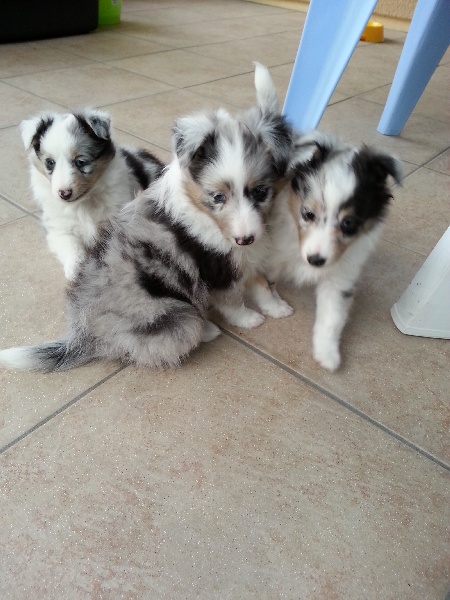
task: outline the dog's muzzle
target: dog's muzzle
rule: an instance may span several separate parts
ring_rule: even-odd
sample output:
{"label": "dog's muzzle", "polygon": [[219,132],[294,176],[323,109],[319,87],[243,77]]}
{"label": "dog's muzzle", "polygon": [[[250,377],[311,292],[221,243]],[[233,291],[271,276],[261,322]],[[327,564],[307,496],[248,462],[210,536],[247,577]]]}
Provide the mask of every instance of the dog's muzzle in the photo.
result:
{"label": "dog's muzzle", "polygon": [[315,255],[311,255],[307,256],[308,263],[313,266],[317,267],[321,267],[322,266],[326,263],[326,259],[321,256],[318,254],[313,254]]}
{"label": "dog's muzzle", "polygon": [[240,238],[235,238],[236,244],[241,246],[248,245],[252,244],[253,243],[255,239],[254,236],[250,236],[246,237]]}
{"label": "dog's muzzle", "polygon": [[57,191],[59,196],[62,200],[69,201],[72,197],[73,193],[72,189],[61,189]]}

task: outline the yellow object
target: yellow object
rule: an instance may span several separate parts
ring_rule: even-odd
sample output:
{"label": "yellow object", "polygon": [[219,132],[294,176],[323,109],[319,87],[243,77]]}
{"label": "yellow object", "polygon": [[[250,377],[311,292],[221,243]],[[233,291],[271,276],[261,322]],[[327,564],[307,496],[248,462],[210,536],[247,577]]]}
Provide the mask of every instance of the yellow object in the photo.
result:
{"label": "yellow object", "polygon": [[378,22],[373,21],[369,21],[360,39],[363,41],[374,43],[383,42],[384,40],[384,28],[382,24]]}

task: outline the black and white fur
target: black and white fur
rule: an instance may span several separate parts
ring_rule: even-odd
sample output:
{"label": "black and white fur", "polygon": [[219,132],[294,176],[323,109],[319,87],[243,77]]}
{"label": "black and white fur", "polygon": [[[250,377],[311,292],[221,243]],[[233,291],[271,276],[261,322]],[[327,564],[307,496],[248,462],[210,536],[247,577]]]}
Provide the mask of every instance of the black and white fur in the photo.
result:
{"label": "black and white fur", "polygon": [[213,339],[221,331],[206,319],[211,295],[222,312],[243,326],[258,325],[260,314],[243,306],[245,282],[256,274],[256,255],[248,257],[246,252],[255,248],[264,236],[264,218],[287,164],[292,142],[291,134],[281,118],[268,114],[265,94],[256,77],[260,107],[237,119],[223,110],[197,114],[177,120],[173,136],[175,156],[160,178],[123,208],[100,233],[98,241],[79,268],[68,292],[68,333],[65,339],[33,347],[17,348],[0,351],[0,363],[19,369],[53,371],[71,368],[101,358],[154,367],[176,366],[202,341]]}
{"label": "black and white fur", "polygon": [[21,122],[22,137],[29,157],[32,192],[35,200],[42,210],[42,220],[47,233],[47,241],[50,249],[63,264],[65,276],[69,279],[73,279],[78,264],[84,258],[87,249],[94,245],[99,226],[127,202],[132,200],[138,191],[146,188],[161,172],[164,164],[147,151],[116,146],[111,138],[110,116],[98,110],[86,109],[80,112],[60,114],[56,113],[41,114]]}
{"label": "black and white fur", "polygon": [[[211,303],[231,325],[246,328],[256,327],[264,321],[264,315],[280,318],[292,315],[292,308],[271,290],[260,269],[261,257],[266,253],[270,240],[267,229],[267,221],[275,196],[286,180],[286,174],[293,147],[293,132],[279,113],[276,91],[267,69],[259,63],[255,63],[255,84],[257,96],[257,106],[246,112],[239,120],[231,119],[225,111],[219,111],[214,115],[205,113],[179,120],[175,132],[175,141],[188,201],[182,209],[192,217],[192,230],[196,236],[216,241],[223,250],[229,252],[239,276],[235,284],[226,289],[211,290]],[[249,299],[262,313],[245,306],[244,298]]]}
{"label": "black and white fur", "polygon": [[363,267],[380,238],[383,222],[391,197],[389,175],[398,183],[401,178],[401,164],[397,159],[364,146],[360,147],[350,145],[319,131],[299,137],[293,157],[293,178],[280,194],[272,212],[270,227],[273,247],[266,264],[266,273],[270,281],[289,281],[299,286],[306,283],[316,284],[316,317],[313,332],[313,357],[325,368],[334,372],[340,364],[339,342],[352,302],[355,285]]}

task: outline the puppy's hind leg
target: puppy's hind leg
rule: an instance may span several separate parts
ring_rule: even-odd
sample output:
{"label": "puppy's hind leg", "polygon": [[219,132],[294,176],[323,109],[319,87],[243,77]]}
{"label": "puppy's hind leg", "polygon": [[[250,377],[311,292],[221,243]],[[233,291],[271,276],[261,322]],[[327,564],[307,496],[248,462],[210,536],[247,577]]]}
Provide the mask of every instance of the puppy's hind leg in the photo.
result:
{"label": "puppy's hind leg", "polygon": [[[146,323],[127,320],[116,326],[114,335],[111,337],[105,354],[110,358],[114,358],[146,367],[176,367],[199,345],[202,340],[204,329],[204,319],[194,306],[183,303],[169,308],[158,317]],[[121,333],[117,332],[120,327]]]}
{"label": "puppy's hind leg", "polygon": [[315,360],[328,370],[334,371],[339,367],[341,359],[340,355],[339,346],[341,334],[348,317],[353,298],[353,290],[343,290],[332,281],[324,281],[318,284],[316,295],[317,302],[316,313],[316,318],[313,331],[313,352]]}
{"label": "puppy's hind leg", "polygon": [[201,342],[205,343],[213,340],[221,334],[220,328],[210,321],[205,319]]}

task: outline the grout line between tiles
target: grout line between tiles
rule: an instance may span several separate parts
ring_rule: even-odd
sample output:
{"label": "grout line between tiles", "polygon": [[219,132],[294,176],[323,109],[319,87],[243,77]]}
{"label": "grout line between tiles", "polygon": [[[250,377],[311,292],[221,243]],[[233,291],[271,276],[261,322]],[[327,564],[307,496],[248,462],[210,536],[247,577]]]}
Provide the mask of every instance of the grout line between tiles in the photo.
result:
{"label": "grout line between tiles", "polygon": [[[435,156],[421,166],[433,170],[436,170],[431,167],[429,167],[429,164],[446,153],[446,152],[450,150],[450,146],[448,146],[448,147],[444,149]],[[441,172],[442,174],[442,171],[438,171],[436,172]],[[444,173],[443,173],[444,175],[446,174]]]}
{"label": "grout line between tiles", "polygon": [[32,212],[22,206],[14,201],[9,199],[8,197],[2,194],[0,194],[0,199],[1,199],[9,204],[22,211],[25,214],[22,216],[35,216]]}
{"label": "grout line between tiles", "polygon": [[319,384],[302,375],[269,354],[251,344],[234,333],[219,327],[224,334],[233,339],[258,355],[303,383],[314,390],[319,392],[338,404],[377,428],[396,440],[442,468],[450,472],[450,466],[431,453],[427,451],[378,421],[336,395]]}
{"label": "grout line between tiles", "polygon": [[32,427],[16,438],[4,446],[0,448],[0,455],[4,453],[9,449],[17,444],[25,438],[63,412],[68,408],[83,398],[119,373],[124,370],[127,366],[123,365],[87,389],[82,392],[55,411],[37,423]]}

